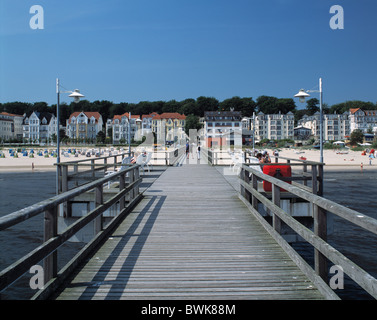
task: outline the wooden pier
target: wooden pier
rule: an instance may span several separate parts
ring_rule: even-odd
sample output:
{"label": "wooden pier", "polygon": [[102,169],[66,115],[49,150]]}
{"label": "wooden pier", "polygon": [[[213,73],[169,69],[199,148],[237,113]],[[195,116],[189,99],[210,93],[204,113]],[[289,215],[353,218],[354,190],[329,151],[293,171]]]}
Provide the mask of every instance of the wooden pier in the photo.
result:
{"label": "wooden pier", "polygon": [[[292,185],[259,172],[248,165],[242,165],[238,176],[226,178],[217,167],[189,160],[175,162],[174,166],[155,168],[150,172],[140,172],[140,166],[133,165],[110,176],[98,179],[67,191],[47,200],[0,219],[0,231],[41,213],[45,214],[45,242],[26,256],[0,272],[0,291],[5,289],[40,261],[44,261],[45,286],[34,295],[33,299],[75,299],[145,300],[200,299],[211,300],[226,299],[230,300],[249,299],[339,299],[329,286],[327,276],[327,259],[341,266],[347,274],[371,295],[377,298],[377,280],[329,245],[326,241],[326,213],[336,214],[373,233],[377,233],[377,221],[320,197],[322,173],[317,164],[306,162],[302,178],[292,177]],[[61,270],[57,269],[57,249],[90,222],[94,222],[97,235]],[[281,188],[286,189],[293,198],[301,198],[313,205],[314,231],[307,229],[280,208]],[[58,206],[61,212],[79,197],[92,193],[95,208],[64,230],[58,232],[57,227]],[[315,266],[314,270],[296,253],[280,234],[282,224],[288,225],[315,248]],[[103,214],[114,205],[119,206],[119,214],[105,224]],[[261,179],[272,183],[272,191],[268,194],[257,189]],[[257,211],[261,203],[267,208],[272,219],[271,224]],[[112,192],[113,196],[104,198],[105,192]],[[301,188],[297,184],[300,178],[304,182]],[[142,188],[143,179],[150,181]],[[111,189],[105,190],[111,183]]]}
{"label": "wooden pier", "polygon": [[181,167],[169,167],[144,195],[144,198],[97,252],[91,257],[65,285],[57,299],[323,299],[324,296],[250,213],[247,207],[239,199],[236,191],[215,168],[201,165],[185,165]]}

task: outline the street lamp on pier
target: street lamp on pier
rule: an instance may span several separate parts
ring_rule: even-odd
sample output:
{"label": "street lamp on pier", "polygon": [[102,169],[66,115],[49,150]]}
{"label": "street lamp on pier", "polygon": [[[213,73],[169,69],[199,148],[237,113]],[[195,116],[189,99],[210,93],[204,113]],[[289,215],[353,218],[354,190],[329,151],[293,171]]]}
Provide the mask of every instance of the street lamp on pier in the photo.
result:
{"label": "street lamp on pier", "polygon": [[322,78],[319,78],[319,90],[306,90],[302,89],[293,97],[298,97],[300,102],[303,103],[305,102],[305,98],[309,97],[311,96],[307,93],[310,92],[316,92],[320,94],[320,162],[323,163],[323,109],[322,107],[323,101]]}
{"label": "street lamp on pier", "polygon": [[57,135],[56,133],[57,139],[57,167],[56,188],[56,192],[58,195],[59,191],[59,177],[60,149],[60,140],[59,127],[60,123],[59,116],[60,96],[61,93],[70,93],[69,97],[73,98],[75,103],[79,102],[80,98],[84,97],[84,95],[82,95],[78,89],[73,90],[75,91],[71,91],[65,90],[67,91],[61,91],[60,88],[61,88],[59,79],[57,77],[56,82],[57,103],[57,110],[56,108],[57,118]]}

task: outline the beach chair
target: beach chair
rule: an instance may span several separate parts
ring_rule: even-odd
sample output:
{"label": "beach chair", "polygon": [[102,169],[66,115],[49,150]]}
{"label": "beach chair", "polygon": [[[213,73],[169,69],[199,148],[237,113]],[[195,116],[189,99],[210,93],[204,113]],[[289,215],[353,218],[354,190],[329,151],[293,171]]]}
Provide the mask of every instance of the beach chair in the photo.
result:
{"label": "beach chair", "polygon": [[152,157],[152,152],[148,152],[146,158],[145,162],[145,166],[147,166],[148,170],[149,173],[150,171],[150,167],[151,165],[149,164]]}
{"label": "beach chair", "polygon": [[136,164],[140,165],[143,171],[144,172],[145,172],[144,167],[146,163],[147,155],[145,154],[141,154],[137,157],[136,162]]}

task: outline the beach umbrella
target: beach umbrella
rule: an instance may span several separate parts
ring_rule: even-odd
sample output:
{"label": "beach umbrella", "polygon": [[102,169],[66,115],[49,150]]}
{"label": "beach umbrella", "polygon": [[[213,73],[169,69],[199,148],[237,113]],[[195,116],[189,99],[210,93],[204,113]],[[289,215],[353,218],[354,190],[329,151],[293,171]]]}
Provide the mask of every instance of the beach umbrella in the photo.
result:
{"label": "beach umbrella", "polygon": [[359,143],[360,146],[371,146],[371,144],[369,143],[363,143],[361,144]]}

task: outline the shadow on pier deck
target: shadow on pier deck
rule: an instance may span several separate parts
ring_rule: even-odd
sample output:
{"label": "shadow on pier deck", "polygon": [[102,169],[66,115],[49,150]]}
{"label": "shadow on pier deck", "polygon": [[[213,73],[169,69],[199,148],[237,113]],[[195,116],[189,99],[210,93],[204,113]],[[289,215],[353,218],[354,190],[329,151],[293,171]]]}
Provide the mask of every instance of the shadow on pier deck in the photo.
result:
{"label": "shadow on pier deck", "polygon": [[144,198],[92,256],[80,266],[55,296],[56,299],[246,299],[322,299],[326,297],[299,268],[250,212],[246,205],[240,200],[236,191],[215,168],[204,165],[184,165],[180,167],[169,167],[149,188],[144,194]]}

